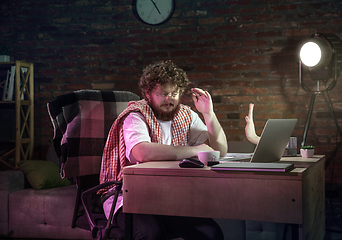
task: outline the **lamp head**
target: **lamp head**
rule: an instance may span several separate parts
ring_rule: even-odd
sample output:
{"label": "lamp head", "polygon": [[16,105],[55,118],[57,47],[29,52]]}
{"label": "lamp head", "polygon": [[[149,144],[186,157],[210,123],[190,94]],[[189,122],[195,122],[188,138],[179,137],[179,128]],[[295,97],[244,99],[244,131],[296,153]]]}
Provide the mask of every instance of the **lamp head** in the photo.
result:
{"label": "lamp head", "polygon": [[336,35],[332,34],[323,34],[317,33],[312,35],[310,39],[301,46],[299,55],[301,62],[309,68],[312,80],[328,80],[335,71],[335,77],[338,77],[340,75],[342,64],[342,42]]}
{"label": "lamp head", "polygon": [[333,50],[331,44],[325,39],[319,36],[320,37],[315,37],[303,44],[300,51],[300,58],[303,64],[307,66],[312,68],[319,69],[326,67],[331,61]]}

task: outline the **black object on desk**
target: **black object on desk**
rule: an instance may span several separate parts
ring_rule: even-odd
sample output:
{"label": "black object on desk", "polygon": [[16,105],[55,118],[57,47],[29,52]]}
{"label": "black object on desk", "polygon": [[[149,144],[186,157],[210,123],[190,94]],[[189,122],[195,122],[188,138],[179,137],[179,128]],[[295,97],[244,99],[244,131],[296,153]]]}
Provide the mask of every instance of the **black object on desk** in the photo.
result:
{"label": "black object on desk", "polygon": [[204,164],[200,161],[196,158],[198,157],[192,157],[190,158],[186,158],[180,161],[179,166],[182,168],[203,168],[204,166]]}

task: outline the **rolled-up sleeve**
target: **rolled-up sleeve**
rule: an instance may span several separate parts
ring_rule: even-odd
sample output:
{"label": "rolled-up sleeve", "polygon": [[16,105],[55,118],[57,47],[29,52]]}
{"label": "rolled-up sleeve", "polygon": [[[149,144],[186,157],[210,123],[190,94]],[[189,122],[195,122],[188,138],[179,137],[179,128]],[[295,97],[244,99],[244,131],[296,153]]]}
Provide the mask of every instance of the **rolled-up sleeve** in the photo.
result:
{"label": "rolled-up sleeve", "polygon": [[136,163],[137,162],[131,152],[132,148],[137,144],[143,142],[151,142],[151,139],[149,135],[149,132],[147,124],[142,114],[137,112],[133,112],[128,115],[124,121],[123,128],[124,137],[126,148],[126,156],[128,160],[132,163]]}

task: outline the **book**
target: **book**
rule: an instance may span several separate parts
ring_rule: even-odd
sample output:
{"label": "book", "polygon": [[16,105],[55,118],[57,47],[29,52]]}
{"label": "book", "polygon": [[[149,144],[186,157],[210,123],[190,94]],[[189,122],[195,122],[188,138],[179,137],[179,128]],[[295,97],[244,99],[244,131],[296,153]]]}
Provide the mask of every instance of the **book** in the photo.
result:
{"label": "book", "polygon": [[14,85],[15,69],[17,67],[13,66],[12,65],[11,70],[9,82],[8,84],[9,84],[8,88],[7,97],[7,101],[12,101],[13,99],[14,89]]}
{"label": "book", "polygon": [[2,97],[2,101],[6,101],[7,99],[8,87],[9,83],[8,85],[10,75],[10,71],[8,69],[7,71],[7,77],[4,84],[3,92]]}

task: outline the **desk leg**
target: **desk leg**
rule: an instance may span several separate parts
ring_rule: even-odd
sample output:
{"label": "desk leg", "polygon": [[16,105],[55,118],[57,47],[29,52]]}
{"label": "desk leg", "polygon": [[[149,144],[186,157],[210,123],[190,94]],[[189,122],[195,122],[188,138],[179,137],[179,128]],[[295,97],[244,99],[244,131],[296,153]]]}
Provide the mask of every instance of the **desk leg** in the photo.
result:
{"label": "desk leg", "polygon": [[299,225],[297,224],[290,224],[291,228],[292,235],[291,238],[293,240],[302,240],[302,236],[300,234],[301,231],[299,229]]}
{"label": "desk leg", "polygon": [[133,214],[131,213],[124,213],[125,217],[125,240],[133,240]]}

